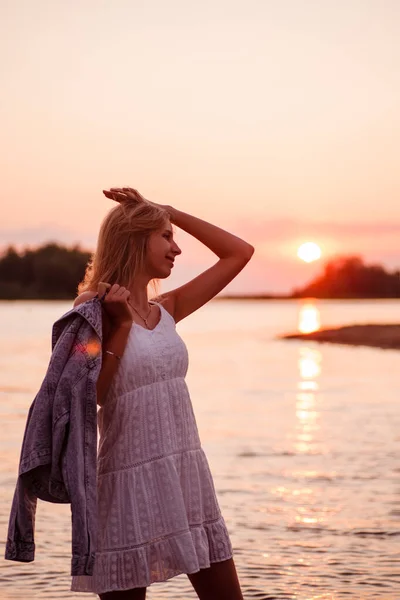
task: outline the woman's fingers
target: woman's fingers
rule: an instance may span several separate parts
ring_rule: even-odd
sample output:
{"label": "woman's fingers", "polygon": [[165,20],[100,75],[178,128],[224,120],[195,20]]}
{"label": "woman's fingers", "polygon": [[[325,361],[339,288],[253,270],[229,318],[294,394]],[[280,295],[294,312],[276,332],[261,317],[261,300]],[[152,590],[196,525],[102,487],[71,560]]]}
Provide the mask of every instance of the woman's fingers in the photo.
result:
{"label": "woman's fingers", "polygon": [[111,287],[112,286],[108,283],[104,282],[99,282],[98,287],[98,294],[100,298],[101,298],[107,294],[107,293]]}
{"label": "woman's fingers", "polygon": [[129,290],[125,290],[124,294],[122,296],[122,300],[128,302],[129,305],[130,292]]}
{"label": "woman's fingers", "polygon": [[120,286],[115,292],[114,295],[119,297],[124,295],[126,288],[124,286]]}
{"label": "woman's fingers", "polygon": [[108,198],[113,200],[117,202],[122,202],[128,199],[133,201],[147,203],[154,204],[148,200],[141,195],[136,189],[127,187],[123,188],[112,187],[108,190],[103,190],[104,195]]}
{"label": "woman's fingers", "polygon": [[117,284],[113,284],[109,292],[109,296],[115,296],[119,291],[121,286],[120,286]]}
{"label": "woman's fingers", "polygon": [[111,286],[111,284],[103,282],[99,282],[98,287],[98,292],[100,299],[104,299],[108,302],[115,292],[119,287],[116,283]]}
{"label": "woman's fingers", "polygon": [[122,190],[126,193],[128,197],[144,202],[148,202],[144,196],[138,192],[138,190],[131,188],[122,188]]}
{"label": "woman's fingers", "polygon": [[108,297],[109,296],[122,295],[126,293],[130,294],[130,292],[125,286],[121,286],[118,284],[114,284],[112,285],[108,283],[104,282],[99,282],[98,286],[98,290],[99,294],[101,293],[107,292]]}
{"label": "woman's fingers", "polygon": [[117,192],[113,191],[103,190],[104,195],[108,198],[115,201],[119,202],[123,201],[127,199],[127,195],[125,193]]}
{"label": "woman's fingers", "polygon": [[116,187],[111,187],[109,192],[122,194],[133,199],[144,200],[146,199],[135,189],[130,187],[122,187],[124,188]]}
{"label": "woman's fingers", "polygon": [[116,188],[112,187],[111,189],[110,187],[110,192],[116,194],[122,195],[125,197],[129,195],[129,193],[126,188]]}
{"label": "woman's fingers", "polygon": [[125,288],[127,287],[121,286],[117,285],[119,284],[114,284],[110,289],[108,292],[107,297],[108,301],[112,301],[116,299],[118,300],[128,298],[130,295],[130,291]]}

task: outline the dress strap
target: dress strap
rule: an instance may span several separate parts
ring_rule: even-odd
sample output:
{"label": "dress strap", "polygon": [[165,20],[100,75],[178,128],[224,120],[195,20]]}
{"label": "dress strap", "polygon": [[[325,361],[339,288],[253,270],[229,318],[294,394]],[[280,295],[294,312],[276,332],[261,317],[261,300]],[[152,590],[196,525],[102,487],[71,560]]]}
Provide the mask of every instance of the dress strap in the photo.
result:
{"label": "dress strap", "polygon": [[160,308],[161,313],[164,312],[173,324],[175,328],[176,324],[175,321],[173,317],[169,312],[161,303],[149,300],[149,303],[155,304],[159,306]]}

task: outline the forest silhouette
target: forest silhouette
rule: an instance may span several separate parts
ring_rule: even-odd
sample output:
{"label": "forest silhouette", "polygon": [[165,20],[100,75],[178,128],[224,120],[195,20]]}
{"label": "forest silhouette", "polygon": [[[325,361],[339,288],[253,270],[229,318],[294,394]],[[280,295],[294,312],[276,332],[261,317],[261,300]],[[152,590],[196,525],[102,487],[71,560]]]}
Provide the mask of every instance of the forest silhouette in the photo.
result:
{"label": "forest silhouette", "polygon": [[313,279],[309,284],[293,290],[291,296],[296,298],[307,297],[334,299],[369,298],[400,298],[400,272],[397,270],[392,273],[388,272],[380,265],[366,265],[361,257],[357,255],[350,256],[339,256],[330,260],[325,264],[322,274]]}
{"label": "forest silhouette", "polygon": [[[70,248],[51,241],[35,249],[27,248],[19,252],[11,245],[7,247],[0,258],[0,300],[29,299],[59,299],[68,300],[76,297],[78,284],[83,279],[86,267],[93,253],[81,249],[78,244]],[[400,272],[397,270],[391,273],[387,271],[380,265],[366,265],[360,256],[336,256],[325,264],[321,274],[301,288],[296,288],[286,296],[279,295],[278,298],[298,298],[305,297],[346,299],[357,298],[400,298]],[[265,298],[274,298],[269,293]]]}
{"label": "forest silhouette", "polygon": [[78,284],[83,278],[87,264],[91,256],[90,252],[83,251],[78,245],[70,248],[51,242],[35,249],[25,249],[19,254],[13,246],[8,247],[0,259],[0,299],[72,299],[76,297]]}

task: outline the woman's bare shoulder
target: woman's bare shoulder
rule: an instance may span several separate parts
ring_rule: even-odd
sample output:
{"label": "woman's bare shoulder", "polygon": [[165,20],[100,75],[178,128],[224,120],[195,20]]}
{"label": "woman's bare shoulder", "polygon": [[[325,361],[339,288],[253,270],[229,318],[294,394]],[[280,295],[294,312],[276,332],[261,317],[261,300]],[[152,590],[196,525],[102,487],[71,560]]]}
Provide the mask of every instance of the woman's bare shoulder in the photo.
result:
{"label": "woman's bare shoulder", "polygon": [[87,301],[91,299],[95,296],[96,296],[97,292],[91,291],[86,291],[82,293],[75,299],[73,306],[75,307],[82,303]]}
{"label": "woman's bare shoulder", "polygon": [[161,305],[172,315],[170,316],[174,316],[174,304],[173,297],[168,294],[169,293],[164,293],[151,299],[151,301],[155,302]]}

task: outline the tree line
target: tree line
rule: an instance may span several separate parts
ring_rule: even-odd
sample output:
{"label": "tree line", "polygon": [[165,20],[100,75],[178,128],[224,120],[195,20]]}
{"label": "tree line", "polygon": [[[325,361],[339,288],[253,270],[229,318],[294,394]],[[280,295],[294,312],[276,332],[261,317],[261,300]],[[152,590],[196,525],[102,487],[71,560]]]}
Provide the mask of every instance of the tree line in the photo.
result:
{"label": "tree line", "polygon": [[19,254],[12,245],[7,248],[0,259],[0,299],[72,299],[76,296],[78,284],[83,278],[87,264],[91,256],[90,252],[83,251],[78,244],[71,248],[54,243],[48,243],[34,250],[26,249]]}
{"label": "tree line", "polygon": [[400,274],[398,270],[391,272],[386,271],[381,265],[366,265],[361,257],[357,255],[337,257],[327,262],[323,268],[323,272],[307,285],[293,290],[292,297],[336,298],[400,298]]}
{"label": "tree line", "polygon": [[[83,279],[86,267],[91,257],[91,253],[83,250],[77,244],[71,248],[52,242],[33,250],[28,248],[18,253],[14,246],[8,246],[0,258],[0,299],[72,299],[76,296],[78,283]],[[304,287],[293,290],[289,297],[344,298],[400,298],[400,271],[387,272],[381,265],[366,265],[361,257],[352,255],[337,257],[328,261],[325,265],[321,274]]]}

